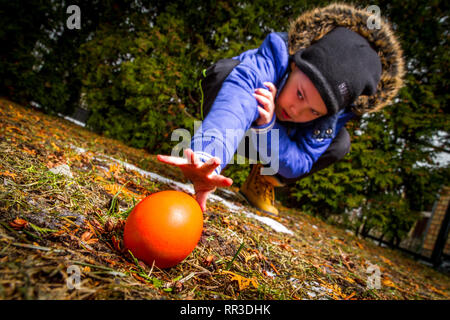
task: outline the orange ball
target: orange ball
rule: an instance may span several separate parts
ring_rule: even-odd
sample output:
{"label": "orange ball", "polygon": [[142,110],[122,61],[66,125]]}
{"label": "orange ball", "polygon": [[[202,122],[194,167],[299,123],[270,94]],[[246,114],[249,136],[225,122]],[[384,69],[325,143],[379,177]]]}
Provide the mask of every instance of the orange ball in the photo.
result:
{"label": "orange ball", "polygon": [[202,211],[197,201],[191,196],[186,193],[178,191],[161,191],[148,196],[136,205],[126,220],[124,231],[124,244],[133,254],[137,258],[144,261],[151,266],[155,261],[155,265],[160,268],[168,268],[177,264],[187,257],[195,248],[201,236],[203,225],[203,216]]}

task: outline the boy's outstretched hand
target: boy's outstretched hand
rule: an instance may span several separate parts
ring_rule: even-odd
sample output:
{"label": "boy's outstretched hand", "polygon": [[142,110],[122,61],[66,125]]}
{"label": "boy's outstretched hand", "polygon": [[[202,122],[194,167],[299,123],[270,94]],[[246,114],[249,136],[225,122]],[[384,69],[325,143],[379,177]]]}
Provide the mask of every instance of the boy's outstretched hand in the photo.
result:
{"label": "boy's outstretched hand", "polygon": [[227,187],[232,185],[233,180],[222,175],[213,174],[213,172],[220,164],[220,159],[214,157],[204,163],[198,159],[198,157],[194,154],[193,150],[188,148],[184,152],[186,158],[167,156],[158,154],[157,159],[161,162],[179,167],[182,171],[185,177],[193,183],[195,192],[195,197],[203,212],[206,210],[206,201],[209,194],[217,189],[215,187]]}

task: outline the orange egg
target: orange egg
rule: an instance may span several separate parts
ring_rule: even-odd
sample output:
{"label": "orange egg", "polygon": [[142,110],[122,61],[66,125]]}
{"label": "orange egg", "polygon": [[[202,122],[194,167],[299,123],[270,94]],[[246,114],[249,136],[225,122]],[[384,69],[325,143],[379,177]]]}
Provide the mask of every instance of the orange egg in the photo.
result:
{"label": "orange egg", "polygon": [[162,191],[153,194],[145,198],[135,206],[126,221],[124,232],[124,244],[133,254],[137,258],[145,262],[151,266],[155,261],[155,265],[160,268],[168,268],[177,264],[187,257],[195,248],[201,236],[203,225],[203,216],[202,211],[197,201],[190,195],[186,193],[178,191]]}

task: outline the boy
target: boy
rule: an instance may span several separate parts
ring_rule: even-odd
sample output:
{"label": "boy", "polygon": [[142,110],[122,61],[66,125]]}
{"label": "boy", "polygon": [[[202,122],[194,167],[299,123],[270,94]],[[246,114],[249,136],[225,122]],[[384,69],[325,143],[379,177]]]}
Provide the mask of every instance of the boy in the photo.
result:
{"label": "boy", "polygon": [[[224,80],[201,127],[195,134],[191,142],[191,148],[184,151],[187,159],[158,155],[159,161],[179,167],[194,186],[196,198],[204,212],[207,196],[218,187],[230,186],[233,180],[219,174],[232,158],[244,133],[250,128],[260,140],[270,141],[278,137],[277,150],[261,150],[261,146],[257,142],[255,146],[260,155],[271,153],[270,160],[264,159],[267,164],[276,159],[279,169],[268,175],[263,173],[261,164],[254,165],[240,192],[249,203],[261,211],[276,216],[278,212],[274,205],[274,188],[292,183],[328,166],[342,158],[350,150],[350,136],[343,126],[351,119],[364,113],[377,111],[391,102],[402,85],[403,62],[401,49],[389,25],[381,20],[379,29],[370,29],[371,13],[348,5],[334,4],[304,13],[291,24],[289,33],[270,33],[259,48],[247,51],[232,59],[235,63]],[[242,132],[236,143],[235,137],[227,137],[226,130]],[[221,61],[209,69],[212,74],[226,63]],[[267,141],[267,149],[271,149],[272,144]]]}

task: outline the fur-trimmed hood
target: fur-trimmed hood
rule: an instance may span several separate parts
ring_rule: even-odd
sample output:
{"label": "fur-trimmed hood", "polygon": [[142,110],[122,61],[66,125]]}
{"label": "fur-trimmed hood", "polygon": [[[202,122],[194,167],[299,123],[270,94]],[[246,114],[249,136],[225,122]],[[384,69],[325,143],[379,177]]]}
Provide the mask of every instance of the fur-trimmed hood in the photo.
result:
{"label": "fur-trimmed hood", "polygon": [[288,44],[289,48],[289,54],[293,54],[297,51],[309,46],[335,28],[340,26],[348,28],[366,38],[380,58],[382,66],[382,74],[375,94],[371,96],[361,96],[355,101],[352,111],[359,115],[366,113],[375,112],[380,110],[391,103],[399,90],[403,85],[404,67],[403,52],[389,22],[380,17],[380,28],[369,29],[368,22],[372,15],[372,13],[364,9],[358,9],[355,7],[347,4],[335,3],[322,8],[318,8],[305,12],[296,19],[292,21],[288,32],[289,36]]}

